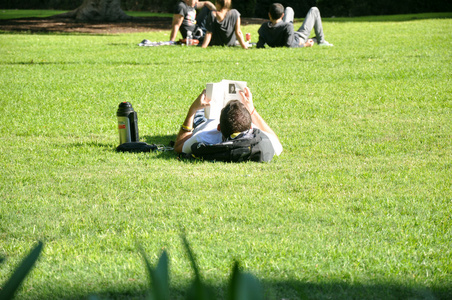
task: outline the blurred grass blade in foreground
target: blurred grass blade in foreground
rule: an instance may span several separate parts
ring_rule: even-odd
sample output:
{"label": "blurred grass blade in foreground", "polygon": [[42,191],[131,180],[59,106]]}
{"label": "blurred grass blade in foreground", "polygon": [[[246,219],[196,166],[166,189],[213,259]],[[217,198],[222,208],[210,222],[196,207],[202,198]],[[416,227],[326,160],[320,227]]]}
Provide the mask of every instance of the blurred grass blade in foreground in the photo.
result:
{"label": "blurred grass blade in foreground", "polygon": [[36,247],[32,249],[28,256],[24,258],[20,264],[16,269],[8,281],[5,283],[0,292],[0,299],[5,300],[13,299],[15,293],[19,288],[21,284],[33,267],[38,258],[39,257],[43,247],[43,242],[40,241]]}
{"label": "blurred grass blade in foreground", "polygon": [[150,283],[150,291],[149,298],[153,300],[169,300],[169,282],[168,259],[167,251],[163,251],[160,257],[157,265],[155,269],[152,268],[143,249],[139,248],[145,262],[146,268],[149,275]]}

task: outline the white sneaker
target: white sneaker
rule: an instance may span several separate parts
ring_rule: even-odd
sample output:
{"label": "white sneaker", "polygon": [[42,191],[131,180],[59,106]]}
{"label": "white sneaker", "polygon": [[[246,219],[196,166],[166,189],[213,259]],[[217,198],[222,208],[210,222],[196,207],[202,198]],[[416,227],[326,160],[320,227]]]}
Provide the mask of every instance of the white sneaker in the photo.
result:
{"label": "white sneaker", "polygon": [[320,46],[334,46],[334,45],[330,43],[325,40],[326,41],[324,41],[320,43],[317,44]]}

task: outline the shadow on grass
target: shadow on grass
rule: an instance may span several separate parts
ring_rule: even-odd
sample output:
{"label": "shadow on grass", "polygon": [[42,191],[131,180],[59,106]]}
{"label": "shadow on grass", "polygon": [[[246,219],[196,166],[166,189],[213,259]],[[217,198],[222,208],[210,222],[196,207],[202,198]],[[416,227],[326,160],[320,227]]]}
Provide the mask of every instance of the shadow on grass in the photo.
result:
{"label": "shadow on grass", "polygon": [[[174,152],[173,148],[174,142],[176,138],[176,135],[160,135],[154,136],[146,135],[140,137],[140,142],[144,142],[150,145],[154,145],[158,148],[151,150],[152,153],[156,153],[158,158],[162,159],[171,160],[178,159],[178,154]],[[112,147],[110,144],[106,150],[116,152],[116,148],[119,144]],[[99,145],[96,143],[85,143],[85,145],[92,146],[96,146],[103,147],[106,145]],[[147,151],[129,151],[132,153],[149,152],[149,148]]]}
{"label": "shadow on grass", "polygon": [[140,140],[145,142],[149,144],[154,144],[158,146],[157,150],[153,151],[159,154],[156,156],[161,159],[171,160],[178,159],[178,154],[173,150],[174,142],[176,139],[176,135],[174,134],[172,135],[159,135],[155,136],[145,135],[141,137],[140,136]]}
{"label": "shadow on grass", "polygon": [[[48,17],[44,18],[35,17],[31,16],[18,19],[8,18],[0,18],[0,35],[5,34],[25,34],[48,35],[87,35],[110,36],[113,34],[136,32],[148,32],[154,30],[170,30],[171,26],[171,17],[139,17],[126,22],[78,22],[66,19],[60,20]],[[323,17],[322,20],[324,23],[333,22],[401,22],[417,20],[434,19],[447,19],[452,18],[452,12],[443,12],[441,13],[428,13],[397,15],[371,16],[355,17],[333,17],[329,18]],[[268,21],[267,19],[253,18],[242,18],[242,26],[253,25],[258,25]],[[297,18],[295,22],[302,22],[304,18]]]}
{"label": "shadow on grass", "polygon": [[[173,151],[173,146],[172,142],[176,140],[176,135],[169,135],[153,136],[147,135],[140,137],[140,141],[151,145],[153,144],[157,146],[157,150],[151,151],[154,153],[158,153],[157,158],[163,159],[170,160],[178,159],[178,154]],[[95,141],[89,141],[87,142],[77,142],[69,144],[65,147],[74,148],[97,148],[104,152],[117,152],[116,148],[120,145],[119,144],[103,143]]]}
{"label": "shadow on grass", "polygon": [[[12,62],[8,62],[0,63],[0,65],[25,65],[29,66],[48,65],[94,65],[98,66],[101,62],[97,61],[85,62],[87,61],[81,62],[63,62],[59,61],[55,62],[35,61],[32,58],[30,61]],[[169,64],[166,62],[135,62],[120,61],[114,62],[110,61],[106,61],[105,64],[123,66],[123,65],[142,66],[158,66],[162,65],[166,66]],[[194,60],[189,62],[191,64],[206,64],[205,60]],[[315,61],[313,60],[306,60],[306,59],[302,61]],[[161,46],[164,47],[173,47],[173,46]],[[151,47],[140,47],[143,48],[153,48]],[[261,61],[256,59],[253,61]],[[254,60],[250,60],[251,62]],[[174,46],[175,47],[179,46]]]}
{"label": "shadow on grass", "polygon": [[[264,299],[452,299],[452,287],[446,279],[430,287],[423,286],[419,284],[411,284],[405,285],[388,280],[380,279],[374,279],[372,284],[354,283],[348,283],[343,281],[354,281],[350,277],[342,279],[332,279],[328,281],[314,283],[294,280],[263,280],[259,283],[255,281],[255,277],[251,274],[244,276],[246,271],[240,270],[239,263],[235,262],[234,267],[229,276],[228,284],[225,279],[213,285],[205,285],[201,271],[198,266],[195,255],[184,235],[183,239],[193,270],[193,274],[183,280],[188,283],[178,284],[177,288],[171,288],[168,258],[166,251],[162,253],[155,268],[151,265],[143,250],[142,254],[147,268],[147,275],[142,274],[150,280],[147,286],[139,289],[122,284],[120,286],[113,284],[102,289],[88,293],[75,290],[59,290],[55,291],[34,295],[34,299],[50,299],[55,297],[54,293],[58,293],[59,299],[171,299],[199,299],[199,296],[204,296],[203,299],[239,299],[248,300],[256,298]],[[37,261],[43,248],[43,243],[39,242],[21,262],[10,278],[0,290],[0,299],[13,299],[20,286]],[[5,259],[1,256],[0,263]],[[249,280],[251,275],[252,281]],[[189,281],[193,281],[190,285]]]}
{"label": "shadow on grass", "polygon": [[140,140],[145,142],[149,144],[153,144],[167,146],[171,146],[172,148],[172,141],[173,143],[176,139],[176,135],[174,134],[172,135],[157,135],[153,136],[149,135],[145,135],[140,137]]}
{"label": "shadow on grass", "polygon": [[[265,297],[267,300],[294,299],[445,299],[452,299],[452,287],[438,287],[432,289],[420,286],[416,287],[408,287],[391,283],[365,284],[351,284],[338,282],[316,283],[311,283],[287,280],[289,281],[262,281]],[[101,291],[94,295],[102,299],[146,299],[147,290],[124,290],[120,292],[110,291]],[[170,299],[186,299],[189,285],[177,288],[170,288]],[[215,293],[216,299],[227,299],[226,291],[227,289],[226,285],[217,284],[211,288]],[[82,299],[89,299],[92,294],[88,295],[74,293],[73,291],[60,291],[68,295],[61,298],[65,300]],[[41,295],[36,299],[46,299],[53,295]]]}

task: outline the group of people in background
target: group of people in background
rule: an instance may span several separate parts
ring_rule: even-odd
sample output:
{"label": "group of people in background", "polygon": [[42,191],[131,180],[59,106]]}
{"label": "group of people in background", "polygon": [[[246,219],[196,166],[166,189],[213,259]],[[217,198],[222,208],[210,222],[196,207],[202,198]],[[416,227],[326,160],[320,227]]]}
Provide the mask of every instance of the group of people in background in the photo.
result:
{"label": "group of people in background", "polygon": [[[197,39],[203,48],[210,46],[234,46],[238,44],[243,48],[247,49],[249,45],[246,41],[241,30],[241,22],[240,13],[235,9],[231,9],[231,0],[216,0],[214,5],[211,1],[186,0],[182,0],[177,3],[174,11],[170,41],[175,41],[177,35],[179,30],[184,40],[191,33],[193,39]],[[296,32],[293,26],[294,16],[294,12],[292,8],[288,7],[284,8],[280,3],[274,3],[270,6],[268,14],[270,21],[262,24],[258,31],[259,37],[257,48],[264,48],[266,45],[270,47],[311,47],[316,43],[321,46],[334,46],[325,40],[323,30],[321,18],[318,8],[312,7],[307,14],[301,27]],[[315,38],[309,38],[312,28],[315,32]]]}

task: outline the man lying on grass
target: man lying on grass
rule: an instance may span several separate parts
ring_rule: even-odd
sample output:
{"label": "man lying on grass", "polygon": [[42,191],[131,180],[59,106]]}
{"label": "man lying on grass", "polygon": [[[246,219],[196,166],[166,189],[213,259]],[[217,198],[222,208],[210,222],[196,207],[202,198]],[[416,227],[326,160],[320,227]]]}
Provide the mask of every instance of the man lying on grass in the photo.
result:
{"label": "man lying on grass", "polygon": [[252,161],[271,161],[274,155],[279,155],[282,151],[282,146],[278,138],[274,132],[256,110],[254,106],[251,91],[246,87],[244,91],[239,91],[242,100],[232,100],[228,102],[221,112],[219,123],[214,119],[205,120],[204,115],[204,108],[210,105],[211,99],[208,99],[204,90],[191,105],[177,136],[174,148],[176,152],[183,153],[207,160],[233,161],[238,162],[251,160]]}
{"label": "man lying on grass", "polygon": [[[279,3],[275,3],[271,5],[268,13],[270,22],[263,23],[258,31],[259,37],[257,48],[264,48],[266,44],[270,47],[291,47],[295,48],[300,47],[312,47],[315,42],[317,42],[319,46],[333,46],[324,39],[324,35],[320,13],[317,7],[312,7],[307,14],[301,27],[295,32],[293,27],[294,15],[294,10],[290,7],[286,7],[286,9]],[[316,37],[312,39],[308,39],[313,27],[315,32]]]}

